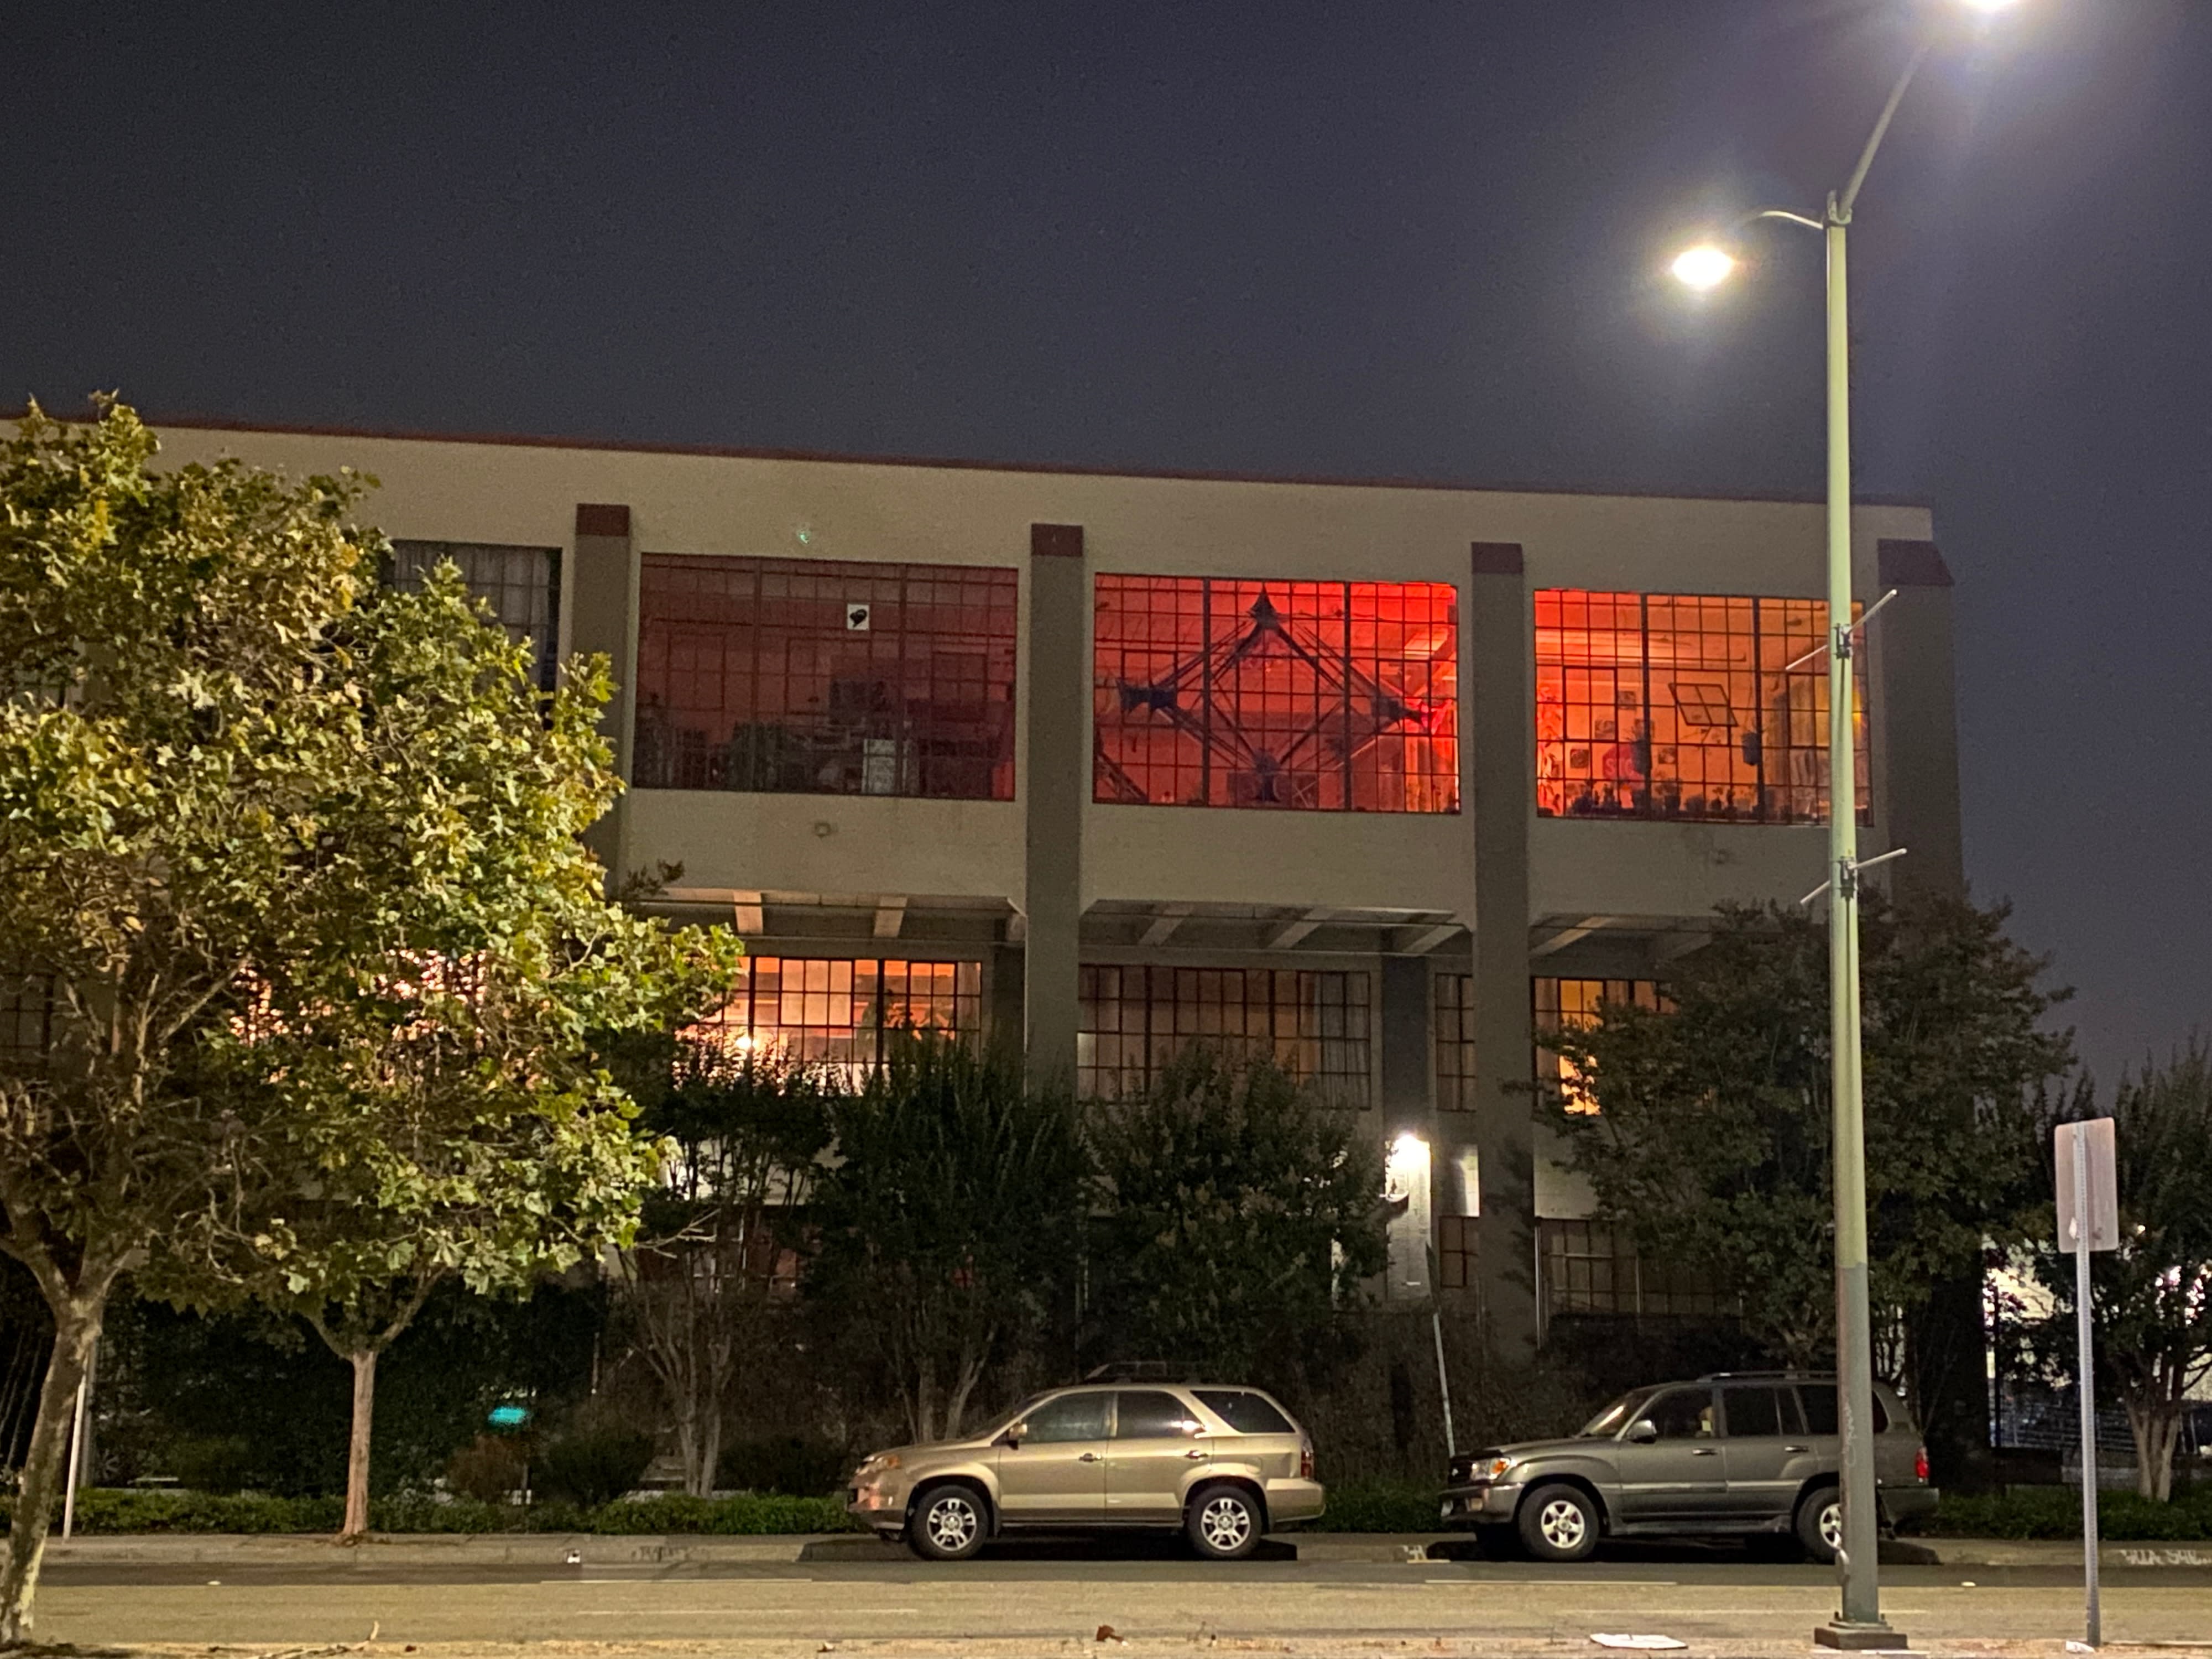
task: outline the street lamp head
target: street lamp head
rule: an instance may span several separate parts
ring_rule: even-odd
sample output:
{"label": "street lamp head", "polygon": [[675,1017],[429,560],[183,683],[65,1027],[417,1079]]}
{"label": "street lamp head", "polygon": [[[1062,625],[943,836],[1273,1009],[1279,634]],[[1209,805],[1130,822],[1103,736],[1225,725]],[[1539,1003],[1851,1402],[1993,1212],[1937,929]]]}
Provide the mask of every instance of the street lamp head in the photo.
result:
{"label": "street lamp head", "polygon": [[1701,291],[1711,289],[1728,278],[1738,262],[1723,248],[1709,243],[1691,247],[1679,255],[1670,267],[1674,276],[1688,287]]}
{"label": "street lamp head", "polygon": [[1991,15],[2010,9],[2018,0],[1960,0],[1969,9],[1986,15]]}

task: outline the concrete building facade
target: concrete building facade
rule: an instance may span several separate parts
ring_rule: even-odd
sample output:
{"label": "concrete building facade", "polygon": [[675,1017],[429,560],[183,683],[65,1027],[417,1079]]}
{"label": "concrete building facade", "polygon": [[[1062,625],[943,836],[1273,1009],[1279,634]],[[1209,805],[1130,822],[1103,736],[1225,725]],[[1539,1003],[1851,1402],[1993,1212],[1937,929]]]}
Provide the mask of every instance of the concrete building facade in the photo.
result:
{"label": "concrete building facade", "polygon": [[[1534,1340],[1551,1311],[1662,1312],[1693,1296],[1598,1229],[1537,1111],[1535,1029],[1620,996],[1647,998],[1724,901],[1795,900],[1823,877],[1825,663],[1794,663],[1824,636],[1820,504],[1084,471],[592,445],[166,425],[163,465],[232,455],[297,475],[353,466],[380,481],[366,514],[395,540],[402,579],[446,556],[540,652],[605,653],[620,687],[608,723],[629,791],[595,837],[612,870],[681,865],[666,905],[734,923],[750,954],[746,988],[721,1018],[726,1040],[836,1064],[866,1065],[884,1027],[911,1020],[1022,1042],[1031,1072],[1110,1096],[1194,1040],[1277,1058],[1363,1118],[1407,1205],[1395,1229],[1389,1294],[1469,1300],[1500,1340]],[[1858,592],[1898,591],[1861,655],[1866,858],[1905,844],[1914,879],[1961,887],[1948,577],[1925,507],[1866,503],[1854,514]]]}

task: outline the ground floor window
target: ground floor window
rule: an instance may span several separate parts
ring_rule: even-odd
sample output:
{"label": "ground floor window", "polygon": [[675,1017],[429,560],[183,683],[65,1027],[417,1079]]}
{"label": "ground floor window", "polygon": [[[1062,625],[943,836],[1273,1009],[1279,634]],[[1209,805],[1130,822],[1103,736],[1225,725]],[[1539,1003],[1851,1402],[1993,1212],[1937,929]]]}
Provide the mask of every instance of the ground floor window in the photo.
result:
{"label": "ground floor window", "polygon": [[1447,1215],[1439,1218],[1437,1250],[1439,1289],[1464,1291],[1476,1285],[1476,1217]]}
{"label": "ground floor window", "polygon": [[1434,975],[1432,1028],[1437,1109],[1441,1111],[1473,1110],[1475,1106],[1474,981],[1473,975],[1445,973]]}
{"label": "ground floor window", "polygon": [[1363,971],[1091,965],[1081,968],[1077,1065],[1078,1091],[1086,1097],[1108,1098],[1143,1090],[1160,1069],[1188,1048],[1206,1045],[1232,1060],[1271,1059],[1295,1077],[1314,1083],[1333,1104],[1363,1109],[1371,1101],[1371,978]]}
{"label": "ground floor window", "polygon": [[913,1029],[970,1035],[981,1027],[981,971],[980,963],[750,956],[742,962],[737,989],[718,1013],[692,1029],[692,1036],[734,1056],[753,1055],[778,1063],[823,1064],[856,1078],[881,1063],[885,1033]]}
{"label": "ground floor window", "polygon": [[1543,1219],[1538,1222],[1539,1273],[1542,1307],[1547,1316],[1565,1314],[1713,1316],[1729,1311],[1710,1279],[1676,1265],[1639,1255],[1631,1237],[1623,1231],[1591,1220]]}
{"label": "ground floor window", "polygon": [[[1655,1012],[1667,1006],[1656,980],[1539,977],[1532,981],[1533,1026],[1539,1035],[1593,1024],[1606,1003],[1625,1003]],[[1599,1109],[1571,1060],[1539,1044],[1534,1056],[1534,1074],[1540,1085],[1557,1093],[1570,1111],[1594,1113]]]}
{"label": "ground floor window", "polygon": [[45,1055],[52,1042],[53,1003],[52,981],[44,975],[21,978],[0,978],[0,1053],[21,1059]]}

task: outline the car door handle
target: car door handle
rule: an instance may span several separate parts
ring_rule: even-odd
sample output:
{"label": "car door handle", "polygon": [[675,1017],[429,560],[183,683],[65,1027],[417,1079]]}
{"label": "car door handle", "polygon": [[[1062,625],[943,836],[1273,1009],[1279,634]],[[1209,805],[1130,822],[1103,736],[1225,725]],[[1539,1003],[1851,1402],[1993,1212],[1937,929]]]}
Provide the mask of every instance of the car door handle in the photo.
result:
{"label": "car door handle", "polygon": [[1717,1455],[1717,1449],[1699,1447],[1692,1449],[1692,1455],[1702,1457]]}
{"label": "car door handle", "polygon": [[1782,1449],[1788,1454],[1806,1454],[1809,1449],[1807,1446],[1800,1444],[1787,1444]]}
{"label": "car door handle", "polygon": [[1079,1455],[1079,1461],[1087,1463],[1097,1462],[1102,1461],[1101,1455],[1091,1452],[1086,1452]]}
{"label": "car door handle", "polygon": [[1204,1459],[1208,1455],[1207,1452],[1201,1449],[1189,1449],[1183,1455],[1186,1459],[1194,1460]]}

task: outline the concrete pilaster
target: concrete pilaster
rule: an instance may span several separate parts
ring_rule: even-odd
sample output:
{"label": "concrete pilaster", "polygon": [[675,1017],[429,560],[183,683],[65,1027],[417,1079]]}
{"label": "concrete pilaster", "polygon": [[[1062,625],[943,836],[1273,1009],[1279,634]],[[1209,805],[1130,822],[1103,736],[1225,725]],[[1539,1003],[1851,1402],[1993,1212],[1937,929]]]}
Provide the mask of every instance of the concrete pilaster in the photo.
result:
{"label": "concrete pilaster", "polygon": [[[575,510],[570,648],[574,653],[606,656],[616,684],[614,696],[602,714],[602,729],[615,748],[617,769],[626,784],[632,777],[638,620],[638,566],[632,538],[630,508],[624,504],[579,503]],[[611,884],[619,884],[628,873],[625,804],[621,801],[586,835],[586,842],[607,867]]]}
{"label": "concrete pilaster", "polygon": [[1462,732],[1471,750],[1469,773],[1474,834],[1473,975],[1475,1012],[1474,1132],[1480,1165],[1477,1277],[1485,1329],[1502,1357],[1528,1350],[1536,1339],[1532,1095],[1528,857],[1534,789],[1533,621],[1520,544],[1478,543],[1473,545],[1467,612],[1462,622]]}
{"label": "concrete pilaster", "polygon": [[1025,1060],[1033,1080],[1073,1085],[1076,1059],[1082,881],[1081,840],[1091,773],[1089,586],[1082,526],[1038,524],[1031,526],[1024,768],[1021,788],[1025,805],[1026,868],[1024,901],[1026,938],[1023,975]]}
{"label": "concrete pilaster", "polygon": [[1869,626],[1880,668],[1881,719],[1874,749],[1881,793],[1876,802],[1893,844],[1909,849],[1890,870],[1893,886],[1958,897],[1965,894],[1959,783],[1951,574],[1933,543],[1884,539],[1878,548],[1881,586],[1898,589],[1898,597]]}

